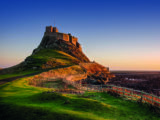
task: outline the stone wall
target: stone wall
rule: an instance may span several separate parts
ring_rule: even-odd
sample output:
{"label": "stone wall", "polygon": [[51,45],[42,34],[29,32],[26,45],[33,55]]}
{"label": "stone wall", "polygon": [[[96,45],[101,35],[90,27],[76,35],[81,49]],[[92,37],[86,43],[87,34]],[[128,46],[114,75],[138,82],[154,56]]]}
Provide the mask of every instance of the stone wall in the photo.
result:
{"label": "stone wall", "polygon": [[58,29],[55,27],[54,26],[52,32],[58,32]]}
{"label": "stone wall", "polygon": [[82,49],[81,45],[77,42],[76,47],[79,48],[80,51],[82,51]]}
{"label": "stone wall", "polygon": [[82,49],[80,44],[78,42],[78,38],[75,37],[70,34],[67,34],[58,32],[58,29],[56,27],[48,26],[46,28],[45,34],[43,35],[47,36],[51,36],[58,40],[60,39],[66,41],[67,41],[73,44],[80,50]]}
{"label": "stone wall", "polygon": [[47,36],[53,36],[57,38],[58,36],[58,34],[57,33],[49,32],[46,31],[44,35]]}
{"label": "stone wall", "polygon": [[53,27],[51,26],[47,26],[46,29],[46,33],[54,32],[53,31]]}
{"label": "stone wall", "polygon": [[71,40],[74,45],[76,46],[78,39],[77,38],[72,36]]}
{"label": "stone wall", "polygon": [[68,34],[64,34],[63,32],[63,40],[67,41],[71,41],[69,39],[69,35]]}

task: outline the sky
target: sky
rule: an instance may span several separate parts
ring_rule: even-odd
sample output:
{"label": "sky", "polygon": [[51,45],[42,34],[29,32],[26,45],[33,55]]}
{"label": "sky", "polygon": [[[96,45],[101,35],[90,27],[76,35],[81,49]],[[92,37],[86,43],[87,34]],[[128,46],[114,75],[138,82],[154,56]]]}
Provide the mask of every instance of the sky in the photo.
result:
{"label": "sky", "polygon": [[27,56],[31,55],[32,51],[39,45],[44,34],[45,27],[50,25],[54,25],[54,20],[56,26],[60,32],[70,33],[78,38],[84,52],[88,56],[91,61],[95,61],[103,65],[108,67],[112,70],[160,70],[160,0],[0,0],[0,67],[4,68],[12,66],[17,64],[23,61]]}

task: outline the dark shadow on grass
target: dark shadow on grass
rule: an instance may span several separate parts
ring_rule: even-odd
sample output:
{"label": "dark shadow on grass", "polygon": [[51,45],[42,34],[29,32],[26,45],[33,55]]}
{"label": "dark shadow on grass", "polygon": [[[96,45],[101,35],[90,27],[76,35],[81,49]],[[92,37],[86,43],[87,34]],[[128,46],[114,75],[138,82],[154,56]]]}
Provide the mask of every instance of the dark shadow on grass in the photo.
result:
{"label": "dark shadow on grass", "polygon": [[32,96],[31,98],[33,102],[46,103],[50,102],[55,103],[67,109],[69,108],[76,111],[87,111],[85,112],[89,111],[98,113],[98,112],[100,113],[104,111],[108,111],[112,112],[112,111],[108,106],[104,106],[101,102],[94,100],[82,98],[72,98],[63,96],[61,93],[51,92],[42,92],[44,93],[40,93]]}
{"label": "dark shadow on grass", "polygon": [[[82,120],[82,118],[78,117],[79,116],[63,113],[59,112],[51,111],[48,109],[47,109],[40,107],[26,106],[22,106],[10,104],[0,103],[0,120]],[[86,119],[84,120],[90,120],[88,119],[84,118]]]}

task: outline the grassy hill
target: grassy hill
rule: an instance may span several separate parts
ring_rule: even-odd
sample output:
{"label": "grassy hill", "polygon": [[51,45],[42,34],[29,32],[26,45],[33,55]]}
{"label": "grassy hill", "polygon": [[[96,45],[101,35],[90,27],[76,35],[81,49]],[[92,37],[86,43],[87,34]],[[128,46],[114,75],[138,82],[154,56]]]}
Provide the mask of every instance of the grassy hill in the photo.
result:
{"label": "grassy hill", "polygon": [[57,68],[69,66],[77,64],[80,62],[78,59],[64,52],[56,50],[50,49],[43,49],[32,55],[28,57],[27,57],[25,61],[15,66],[8,68],[0,70],[0,80],[3,79],[13,77],[25,75],[40,72],[42,72],[46,70],[54,68],[54,69]]}
{"label": "grassy hill", "polygon": [[[25,61],[13,67],[6,69],[0,71],[0,79],[8,78],[12,78],[13,76],[17,76],[30,75],[30,77],[25,77],[0,85],[0,120],[62,120],[156,120],[160,119],[159,115],[152,111],[153,109],[147,105],[139,104],[134,101],[130,101],[123,98],[113,96],[107,93],[103,93],[87,92],[81,95],[77,94],[66,94],[51,92],[57,89],[57,87],[63,87],[62,82],[58,79],[59,77],[63,78],[69,75],[73,75],[75,80],[78,74],[81,74],[78,77],[86,78],[86,72],[78,63],[82,62],[78,59],[64,52],[56,50],[50,49],[41,49],[35,53],[28,57],[27,57]],[[31,84],[31,78],[36,77],[39,83],[39,77],[43,77],[44,80],[50,78],[48,77],[53,77],[54,74],[57,77],[55,83],[53,88],[48,88],[36,87]],[[95,66],[93,66],[93,69],[89,69],[91,72],[95,72]],[[88,69],[88,64],[82,66],[87,68]],[[100,67],[96,67],[96,69],[101,70]],[[33,78],[33,83],[36,81]]]}
{"label": "grassy hill", "polygon": [[82,95],[64,94],[49,92],[47,92],[55,89],[53,88],[41,88],[28,85],[30,76],[29,78],[24,78],[1,85],[0,86],[0,120],[32,120],[30,119],[38,120],[48,120],[52,119],[57,120],[159,120],[160,116],[152,111],[151,107],[147,105],[138,104],[133,101],[129,101],[119,97],[114,97],[107,93],[101,93],[87,92]]}
{"label": "grassy hill", "polygon": [[30,56],[25,59],[27,60],[25,60],[27,65],[26,66],[26,67],[31,68],[35,67],[44,69],[49,68],[53,68],[58,67],[67,66],[75,64],[78,64],[80,61],[74,57],[64,52],[56,50],[48,49],[43,49],[37,52],[37,53]]}

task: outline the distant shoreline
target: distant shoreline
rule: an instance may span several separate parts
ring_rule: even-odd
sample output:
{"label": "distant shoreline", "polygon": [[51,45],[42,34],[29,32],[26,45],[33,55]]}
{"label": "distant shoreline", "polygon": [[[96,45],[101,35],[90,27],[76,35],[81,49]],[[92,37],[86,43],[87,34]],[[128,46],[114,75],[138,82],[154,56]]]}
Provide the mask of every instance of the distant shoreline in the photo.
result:
{"label": "distant shoreline", "polygon": [[153,74],[153,72],[160,73],[160,69],[159,71],[157,70],[158,71],[154,70],[153,71],[151,70],[109,70],[112,72],[128,72],[128,73],[132,72],[141,73],[139,72],[143,73],[141,72],[148,73],[152,72]]}

